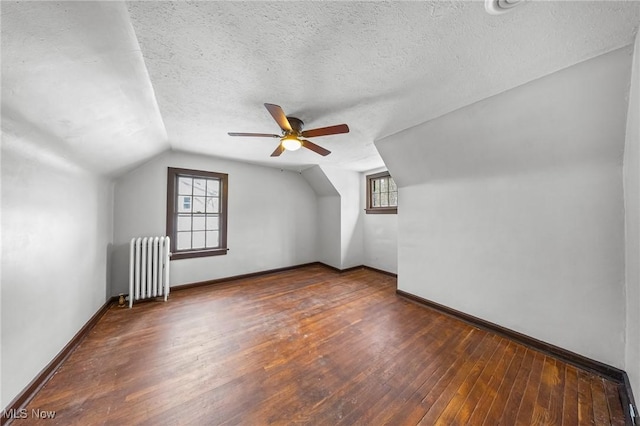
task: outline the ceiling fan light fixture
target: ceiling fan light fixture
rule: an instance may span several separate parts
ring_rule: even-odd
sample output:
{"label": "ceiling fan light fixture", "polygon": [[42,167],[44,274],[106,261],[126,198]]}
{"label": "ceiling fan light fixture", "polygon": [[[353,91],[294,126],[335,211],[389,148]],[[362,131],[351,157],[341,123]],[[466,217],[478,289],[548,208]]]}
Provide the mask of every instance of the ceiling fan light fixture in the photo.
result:
{"label": "ceiling fan light fixture", "polygon": [[[303,147],[323,156],[330,155],[330,151],[308,140],[308,138],[340,134],[349,133],[349,127],[345,124],[341,124],[302,131],[304,125],[303,121],[295,117],[286,115],[280,106],[273,104],[264,103],[265,107],[274,119],[282,131],[281,135],[274,134],[229,132],[229,136],[256,137],[270,137],[279,138],[280,142],[270,157],[279,157],[285,150],[294,151]],[[501,0],[504,1],[517,1],[515,0]]]}
{"label": "ceiling fan light fixture", "polygon": [[281,140],[281,143],[284,148],[289,151],[293,151],[297,150],[302,146],[302,142],[296,137],[293,135],[288,135]]}

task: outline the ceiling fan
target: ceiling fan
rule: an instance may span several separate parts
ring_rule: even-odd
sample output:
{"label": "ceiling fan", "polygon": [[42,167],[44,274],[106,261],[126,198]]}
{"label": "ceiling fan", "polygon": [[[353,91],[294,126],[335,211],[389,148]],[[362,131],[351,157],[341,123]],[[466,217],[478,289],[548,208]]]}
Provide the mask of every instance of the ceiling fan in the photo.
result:
{"label": "ceiling fan", "polygon": [[303,121],[295,117],[288,117],[284,112],[280,106],[272,104],[266,103],[264,105],[282,130],[282,135],[258,133],[247,133],[229,132],[229,136],[267,137],[280,138],[281,142],[271,155],[273,157],[279,156],[286,150],[295,151],[302,146],[323,156],[330,154],[330,151],[311,142],[303,138],[315,137],[346,133],[349,133],[349,127],[345,124],[307,130],[302,130],[304,125]]}

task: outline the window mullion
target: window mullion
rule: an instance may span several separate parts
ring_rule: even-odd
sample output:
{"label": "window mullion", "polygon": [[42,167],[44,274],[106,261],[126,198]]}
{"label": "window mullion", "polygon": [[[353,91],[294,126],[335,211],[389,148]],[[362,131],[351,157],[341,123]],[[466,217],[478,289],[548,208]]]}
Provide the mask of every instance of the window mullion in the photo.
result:
{"label": "window mullion", "polygon": [[191,218],[190,239],[190,249],[193,249],[193,235],[194,215],[193,213],[195,197],[194,190],[194,179],[195,178],[191,177],[191,193],[190,214]]}

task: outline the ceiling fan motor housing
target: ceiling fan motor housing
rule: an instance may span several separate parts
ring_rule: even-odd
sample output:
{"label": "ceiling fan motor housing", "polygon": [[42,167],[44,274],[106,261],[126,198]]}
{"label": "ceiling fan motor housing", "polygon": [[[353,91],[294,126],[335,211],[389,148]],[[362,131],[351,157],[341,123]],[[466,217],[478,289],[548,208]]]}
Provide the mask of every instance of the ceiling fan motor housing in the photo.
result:
{"label": "ceiling fan motor housing", "polygon": [[304,126],[304,125],[303,121],[295,117],[286,117],[292,129],[291,135],[292,134],[297,135],[297,136],[301,133]]}

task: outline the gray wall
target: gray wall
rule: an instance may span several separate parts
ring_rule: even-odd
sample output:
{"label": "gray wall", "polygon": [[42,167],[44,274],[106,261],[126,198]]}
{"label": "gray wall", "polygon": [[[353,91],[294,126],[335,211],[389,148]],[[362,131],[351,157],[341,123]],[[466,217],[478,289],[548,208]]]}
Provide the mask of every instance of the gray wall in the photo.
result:
{"label": "gray wall", "polygon": [[363,240],[362,219],[360,197],[360,176],[357,172],[316,165],[305,170],[302,174],[313,188],[318,198],[318,221],[317,225],[318,239],[317,244],[319,261],[339,269],[345,269],[363,264]]}
{"label": "gray wall", "polygon": [[631,48],[625,48],[579,64],[378,141],[376,145],[400,188],[399,198],[401,205],[398,227],[399,288],[620,368],[625,368],[624,214],[622,168],[631,59]]}
{"label": "gray wall", "polygon": [[170,281],[172,286],[296,265],[316,261],[316,238],[317,200],[313,190],[299,173],[181,152],[167,152],[116,180],[114,200],[114,252],[112,294],[128,293],[128,282],[129,242],[131,238],[141,236],[166,235],[166,196],[167,166],[225,173],[229,174],[228,233],[227,239],[230,250],[227,255],[171,261],[171,272]]}
{"label": "gray wall", "polygon": [[105,302],[108,278],[108,248],[112,235],[112,186],[107,180],[95,177],[64,158],[42,148],[30,149],[31,140],[3,133],[1,173],[2,189],[2,255],[1,266],[2,300],[1,312],[2,346],[1,405],[5,408],[57,354]]}
{"label": "gray wall", "polygon": [[636,401],[639,401],[640,393],[640,37],[636,37],[631,85],[627,118],[626,139],[624,161],[624,177],[626,244],[626,345],[626,369],[635,393]]}
{"label": "gray wall", "polygon": [[[386,168],[381,169],[374,169],[361,174],[361,189],[360,193],[363,228],[363,244],[364,248],[363,252],[364,264],[374,268],[393,273],[398,273],[397,245],[398,221],[398,214],[367,214],[363,211],[366,207],[366,176],[386,170]],[[399,212],[403,202],[399,199]]]}
{"label": "gray wall", "polygon": [[331,266],[341,269],[341,204],[340,195],[335,187],[320,167],[317,165],[306,169],[301,174],[313,189],[317,197],[317,221],[316,225],[317,235],[316,246],[317,260]]}
{"label": "gray wall", "polygon": [[363,245],[362,222],[362,212],[360,202],[360,176],[357,172],[322,166],[321,169],[332,184],[336,189],[339,195],[340,203],[339,227],[340,227],[339,241],[340,253],[340,269],[345,269],[363,264]]}
{"label": "gray wall", "polygon": [[331,196],[318,196],[318,208],[317,213],[318,217],[317,226],[317,240],[318,258],[317,260],[335,268],[341,269],[341,224],[340,195],[333,195]]}

